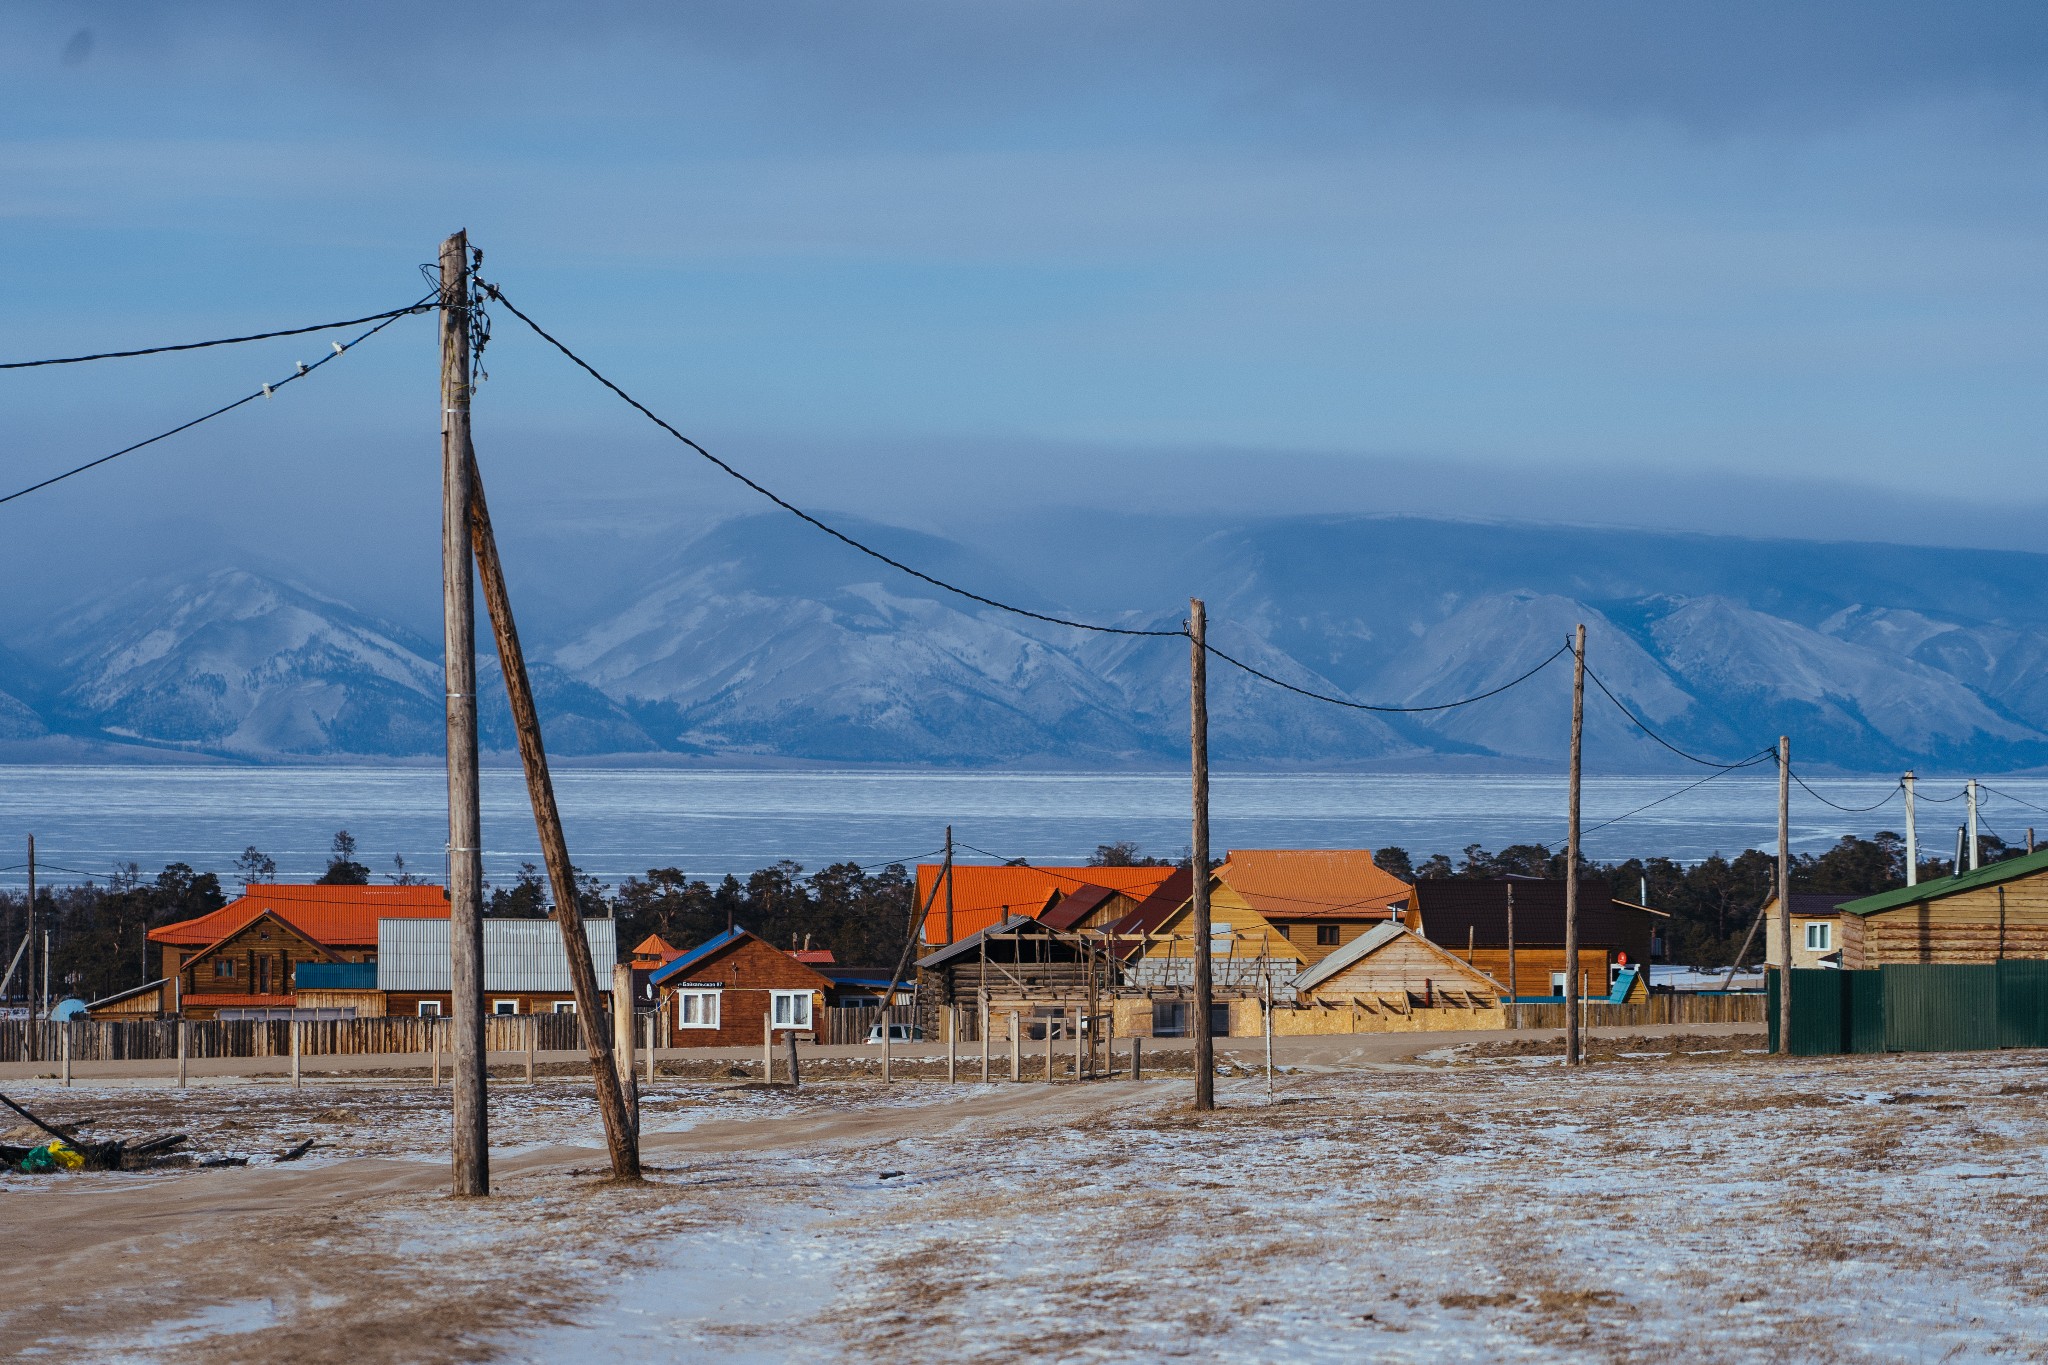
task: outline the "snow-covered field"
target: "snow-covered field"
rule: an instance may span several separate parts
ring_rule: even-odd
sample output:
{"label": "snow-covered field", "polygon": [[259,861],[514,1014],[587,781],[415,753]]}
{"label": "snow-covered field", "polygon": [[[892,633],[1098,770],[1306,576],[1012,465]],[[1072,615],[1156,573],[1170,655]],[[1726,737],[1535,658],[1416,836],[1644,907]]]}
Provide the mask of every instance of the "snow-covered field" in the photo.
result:
{"label": "snow-covered field", "polygon": [[[1659,1042],[1611,1046],[1577,1074],[1518,1048],[1439,1051],[1421,1065],[1334,1068],[1299,1062],[1268,1095],[1261,1077],[1220,1080],[1221,1112],[1200,1119],[1188,1110],[1186,1077],[1073,1086],[844,1083],[787,1092],[676,1083],[649,1098],[648,1186],[626,1191],[596,1181],[592,1154],[548,1148],[593,1140],[589,1105],[568,1083],[500,1092],[498,1198],[458,1203],[441,1197],[445,1132],[424,1088],[360,1084],[295,1098],[275,1084],[193,1092],[212,1107],[237,1094],[236,1130],[258,1155],[323,1123],[335,1136],[326,1159],[296,1168],[5,1181],[0,1216],[41,1274],[0,1307],[0,1334],[28,1358],[252,1359],[780,1360],[821,1353],[914,1360],[1973,1359],[2048,1353],[2048,1054],[1776,1060],[1759,1057],[1738,1037],[1668,1056]],[[122,1127],[124,1106],[164,1100],[111,1089],[71,1092],[62,1105]],[[32,1297],[62,1294],[89,1262],[104,1306],[91,1316]],[[206,1209],[197,1227],[167,1214]]]}

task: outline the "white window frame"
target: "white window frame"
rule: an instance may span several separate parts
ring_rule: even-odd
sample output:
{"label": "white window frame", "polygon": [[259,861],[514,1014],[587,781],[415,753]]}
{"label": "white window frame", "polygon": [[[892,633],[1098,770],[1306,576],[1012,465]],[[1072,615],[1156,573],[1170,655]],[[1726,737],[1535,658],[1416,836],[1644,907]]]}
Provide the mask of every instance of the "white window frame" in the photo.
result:
{"label": "white window frame", "polygon": [[491,1002],[491,1011],[494,1017],[515,1016],[519,1013],[518,1000],[511,998],[494,998]]}
{"label": "white window frame", "polygon": [[441,1017],[443,1013],[441,1003],[437,1000],[419,1000],[417,1004],[417,1017],[424,1018],[436,1018]]}
{"label": "white window frame", "polygon": [[[717,1030],[721,1025],[721,989],[688,988],[674,991],[672,1015],[676,1028]],[[693,1020],[688,1017],[693,1003],[698,1005],[698,1018]]]}
{"label": "white window frame", "polygon": [[553,1003],[551,1012],[558,1015],[563,1014],[573,1015],[577,1012],[575,1000],[561,1000]]}
{"label": "white window frame", "polygon": [[812,993],[807,990],[771,990],[771,1011],[772,1027],[778,1029],[809,1029],[812,1025]]}
{"label": "white window frame", "polygon": [[1805,950],[1824,954],[1832,951],[1832,923],[1827,921],[1810,921],[1805,924]]}

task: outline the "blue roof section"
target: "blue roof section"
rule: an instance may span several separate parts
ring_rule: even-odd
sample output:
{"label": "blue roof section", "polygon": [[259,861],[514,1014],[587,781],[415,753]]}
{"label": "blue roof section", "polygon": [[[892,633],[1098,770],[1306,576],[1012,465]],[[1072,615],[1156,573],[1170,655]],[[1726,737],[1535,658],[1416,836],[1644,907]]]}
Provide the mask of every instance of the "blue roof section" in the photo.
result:
{"label": "blue roof section", "polygon": [[657,985],[680,972],[703,961],[721,949],[749,935],[743,927],[735,926],[676,958],[653,972],[649,979],[652,984]]}

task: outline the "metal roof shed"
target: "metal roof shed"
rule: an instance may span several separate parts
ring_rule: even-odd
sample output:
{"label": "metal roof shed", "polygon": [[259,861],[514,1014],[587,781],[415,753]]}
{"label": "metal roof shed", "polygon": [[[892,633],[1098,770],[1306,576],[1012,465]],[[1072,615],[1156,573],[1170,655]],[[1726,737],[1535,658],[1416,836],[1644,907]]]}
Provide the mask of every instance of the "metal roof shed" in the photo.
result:
{"label": "metal roof shed", "polygon": [[[486,918],[483,922],[484,990],[494,992],[569,993],[573,989],[559,929],[552,919]],[[377,988],[386,991],[434,993],[452,990],[449,919],[386,919],[378,921]],[[608,917],[581,921],[594,963],[598,965],[603,990],[605,968],[617,962],[616,922]]]}

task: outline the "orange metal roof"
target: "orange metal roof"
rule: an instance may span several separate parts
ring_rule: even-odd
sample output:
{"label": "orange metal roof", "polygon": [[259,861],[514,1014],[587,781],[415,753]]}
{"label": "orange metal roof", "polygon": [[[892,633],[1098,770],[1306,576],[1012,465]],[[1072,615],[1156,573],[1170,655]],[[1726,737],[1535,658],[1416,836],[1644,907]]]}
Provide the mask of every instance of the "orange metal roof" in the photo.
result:
{"label": "orange metal roof", "polygon": [[658,934],[651,933],[630,951],[633,965],[653,964],[661,965],[681,955],[681,950],[670,944]]}
{"label": "orange metal roof", "polygon": [[[1019,866],[955,865],[953,871],[953,941],[1000,922],[1008,914],[1037,918],[1055,891],[1069,895],[1086,886],[1102,886],[1143,899],[1174,873],[1173,867]],[[931,904],[924,926],[925,943],[946,943],[946,893],[942,887],[933,898],[944,864],[919,864],[917,871],[918,905]]]}
{"label": "orange metal roof", "polygon": [[1233,850],[1216,870],[1216,876],[1269,919],[1315,919],[1380,917],[1392,903],[1410,898],[1412,886],[1377,866],[1368,850]]}
{"label": "orange metal roof", "polygon": [[241,896],[218,911],[150,930],[150,941],[205,949],[240,931],[267,909],[322,946],[374,946],[377,941],[377,921],[381,918],[447,918],[450,910],[442,887],[437,885],[377,886],[251,884]]}

